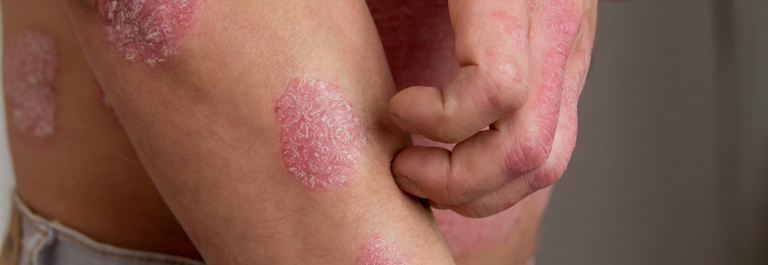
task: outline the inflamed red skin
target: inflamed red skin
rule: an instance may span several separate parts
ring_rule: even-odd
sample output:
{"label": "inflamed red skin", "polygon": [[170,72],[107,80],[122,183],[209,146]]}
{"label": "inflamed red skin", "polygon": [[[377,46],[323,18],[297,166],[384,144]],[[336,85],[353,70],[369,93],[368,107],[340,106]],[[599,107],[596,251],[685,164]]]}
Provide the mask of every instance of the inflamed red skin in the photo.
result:
{"label": "inflamed red skin", "polygon": [[202,0],[99,0],[98,5],[101,16],[105,24],[104,28],[107,41],[128,61],[133,62],[141,61],[151,67],[166,63],[175,55],[179,53],[179,42],[189,31]]}
{"label": "inflamed red skin", "polygon": [[[516,82],[539,87],[530,94],[527,104],[508,121],[497,123],[514,129],[507,159],[499,159],[507,176],[518,177],[525,172],[533,177],[536,189],[545,187],[562,174],[575,144],[576,126],[576,103],[586,76],[591,39],[585,42],[584,65],[569,77],[565,71],[571,43],[579,31],[580,23],[570,18],[578,17],[574,1],[558,0],[529,1],[521,3],[520,10],[527,10],[529,14],[537,13],[536,28],[528,29],[531,21],[515,13],[513,9],[479,7],[487,13],[487,24],[498,30],[492,34],[471,39],[484,44],[479,51],[465,45],[457,50],[454,43],[455,37],[446,1],[367,0],[378,29],[397,88],[401,90],[413,86],[443,87],[452,75],[460,69],[456,53],[479,52],[480,65],[496,85]],[[519,230],[521,214],[529,214],[524,204],[531,204],[539,216],[547,203],[549,190],[544,190],[541,196],[532,196],[525,200],[499,192],[492,192],[483,202],[493,199],[499,209],[491,209],[496,215],[480,219],[467,218],[450,211],[436,210],[434,215],[453,255],[476,252],[513,237],[510,233]],[[415,133],[412,137],[415,145],[437,147],[452,150],[457,145],[435,142]],[[544,50],[538,53],[544,58],[516,58],[509,50],[527,51],[520,56],[539,56],[529,53],[533,47]],[[539,35],[539,42],[531,43],[531,31]],[[515,2],[487,1],[502,6]],[[527,65],[529,59],[541,64]],[[509,177],[500,178],[497,182],[508,181]],[[553,143],[561,150],[553,151]],[[502,183],[493,185],[499,187]]]}
{"label": "inflamed red skin", "polygon": [[[459,67],[455,54],[454,35],[448,11],[447,1],[399,1],[369,0],[368,3],[380,34],[398,91],[414,85],[425,85],[441,87]],[[433,210],[435,218],[450,250],[455,255],[477,251],[504,240],[518,223],[522,205],[508,210],[501,214],[481,219],[468,218],[447,210]],[[435,142],[415,133],[412,137],[415,145],[441,147],[451,149],[456,145]]]}
{"label": "inflamed red skin", "polygon": [[434,215],[441,232],[452,254],[466,254],[481,250],[506,239],[517,225],[520,218],[522,207],[513,207],[492,217],[474,219],[465,217],[449,210],[433,210]]}
{"label": "inflamed red skin", "polygon": [[459,69],[455,54],[454,36],[448,12],[448,5],[446,0],[419,0],[415,1],[397,0],[390,1],[380,0],[367,0],[368,5],[375,22],[398,90],[404,89],[411,86],[428,84],[441,88],[451,75]]}
{"label": "inflamed red skin", "polygon": [[55,83],[59,70],[58,48],[53,37],[45,33],[34,30],[24,30],[13,35],[6,40],[4,51],[3,73],[4,77],[4,88],[11,105],[11,122],[18,131],[40,138],[45,138],[53,135],[56,127],[56,113],[57,105],[55,99]]}
{"label": "inflamed red skin", "polygon": [[401,248],[388,241],[382,237],[378,236],[374,236],[364,242],[362,246],[360,247],[358,259],[356,265],[409,265],[414,264]]}
{"label": "inflamed red skin", "polygon": [[282,145],[282,159],[289,174],[308,188],[313,189],[326,189],[343,184],[352,177],[355,167],[361,159],[363,150],[367,143],[361,123],[349,103],[342,94],[337,85],[323,81],[312,79],[297,78],[290,81],[278,97],[275,108],[275,112],[281,127],[280,141]]}

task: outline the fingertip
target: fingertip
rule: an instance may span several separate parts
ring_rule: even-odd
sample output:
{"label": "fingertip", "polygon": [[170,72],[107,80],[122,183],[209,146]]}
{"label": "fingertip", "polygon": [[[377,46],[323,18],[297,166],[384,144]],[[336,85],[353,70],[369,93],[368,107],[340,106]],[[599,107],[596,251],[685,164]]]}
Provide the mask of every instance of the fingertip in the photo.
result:
{"label": "fingertip", "polygon": [[399,92],[391,99],[388,107],[388,111],[392,120],[402,129],[408,132],[418,134],[422,130],[431,130],[435,117],[440,116],[442,108],[442,90],[432,87],[413,86],[405,89]]}
{"label": "fingertip", "polygon": [[414,196],[421,198],[427,198],[427,196],[425,192],[421,189],[417,183],[403,176],[397,176],[396,175],[395,180],[399,188],[403,191]]}
{"label": "fingertip", "polygon": [[433,196],[441,197],[441,194],[445,194],[444,188],[447,178],[446,174],[447,170],[450,166],[450,151],[442,148],[432,147],[413,146],[406,149],[397,154],[392,162],[392,172],[398,185],[406,192],[414,195],[418,197],[433,199],[440,199]]}
{"label": "fingertip", "polygon": [[450,209],[450,206],[443,204],[438,203],[430,200],[429,203],[430,207],[441,210],[446,210]]}
{"label": "fingertip", "polygon": [[414,126],[409,122],[398,115],[396,114],[390,113],[391,120],[392,119],[395,123],[395,124],[403,130],[409,133],[415,134],[419,134],[419,133],[415,126]]}

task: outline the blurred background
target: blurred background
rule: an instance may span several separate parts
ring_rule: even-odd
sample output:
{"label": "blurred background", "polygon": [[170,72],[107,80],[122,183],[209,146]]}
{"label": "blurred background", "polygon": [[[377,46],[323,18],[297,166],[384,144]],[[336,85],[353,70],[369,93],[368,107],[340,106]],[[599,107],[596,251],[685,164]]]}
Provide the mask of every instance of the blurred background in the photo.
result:
{"label": "blurred background", "polygon": [[[537,264],[768,264],[768,0],[643,0],[645,1],[600,2],[597,38],[591,72],[579,104],[579,136],[576,150],[568,169],[556,188],[541,227]],[[0,226],[5,234],[12,184],[12,170],[6,141],[5,116],[0,114]]]}
{"label": "blurred background", "polygon": [[540,246],[536,264],[768,264],[768,0],[695,0],[645,1],[600,2],[597,37],[591,71],[579,104],[579,135],[574,155],[566,173],[557,184],[540,230]]}
{"label": "blurred background", "polygon": [[[6,125],[6,117],[3,113],[0,117],[0,235],[4,240],[6,236],[11,206],[11,200],[13,185],[13,168],[11,162],[8,144]],[[4,100],[5,93],[0,93],[0,110],[4,110],[5,101]],[[0,51],[4,42],[0,41]],[[2,80],[2,71],[0,71],[0,80]],[[2,21],[1,13],[0,11],[0,21]],[[3,54],[0,53],[0,60]],[[0,32],[2,32],[2,27],[0,27]]]}

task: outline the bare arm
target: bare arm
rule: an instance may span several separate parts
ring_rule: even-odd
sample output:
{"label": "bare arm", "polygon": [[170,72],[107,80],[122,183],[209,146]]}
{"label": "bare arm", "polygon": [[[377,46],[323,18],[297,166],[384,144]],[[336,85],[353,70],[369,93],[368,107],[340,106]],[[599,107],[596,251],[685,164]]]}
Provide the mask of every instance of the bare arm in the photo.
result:
{"label": "bare arm", "polygon": [[453,263],[427,208],[399,191],[392,179],[389,163],[396,152],[407,144],[408,135],[394,128],[386,112],[387,101],[395,92],[372,21],[363,1],[282,1],[148,0],[144,1],[70,0],[70,9],[83,49],[156,186],[209,264],[338,264],[382,262],[386,264],[448,264]]}

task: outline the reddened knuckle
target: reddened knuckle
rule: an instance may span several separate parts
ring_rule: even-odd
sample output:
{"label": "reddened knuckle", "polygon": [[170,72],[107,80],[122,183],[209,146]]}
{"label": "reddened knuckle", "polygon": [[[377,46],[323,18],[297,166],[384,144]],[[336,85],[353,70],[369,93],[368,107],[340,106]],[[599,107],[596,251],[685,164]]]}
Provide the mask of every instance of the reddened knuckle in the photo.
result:
{"label": "reddened knuckle", "polygon": [[562,175],[557,173],[553,171],[549,172],[547,172],[543,174],[536,178],[534,189],[539,190],[547,187],[550,186],[559,180]]}
{"label": "reddened knuckle", "polygon": [[556,159],[548,166],[542,170],[540,174],[535,174],[534,182],[533,185],[536,190],[542,189],[548,187],[557,182],[561,178],[565,171],[567,167],[568,163],[568,159]]}
{"label": "reddened knuckle", "polygon": [[551,152],[554,135],[546,130],[538,130],[536,131],[530,131],[526,133],[521,137],[516,140],[515,147],[508,152],[506,164],[513,177],[535,169],[544,164],[548,159]]}
{"label": "reddened knuckle", "polygon": [[553,143],[554,143],[557,126],[557,119],[551,117],[545,118],[547,119],[542,119],[541,123],[533,127],[537,129],[530,132],[533,141],[538,145],[537,151],[541,152],[544,155],[533,158],[538,159],[536,165],[542,165],[548,158],[551,152]]}

